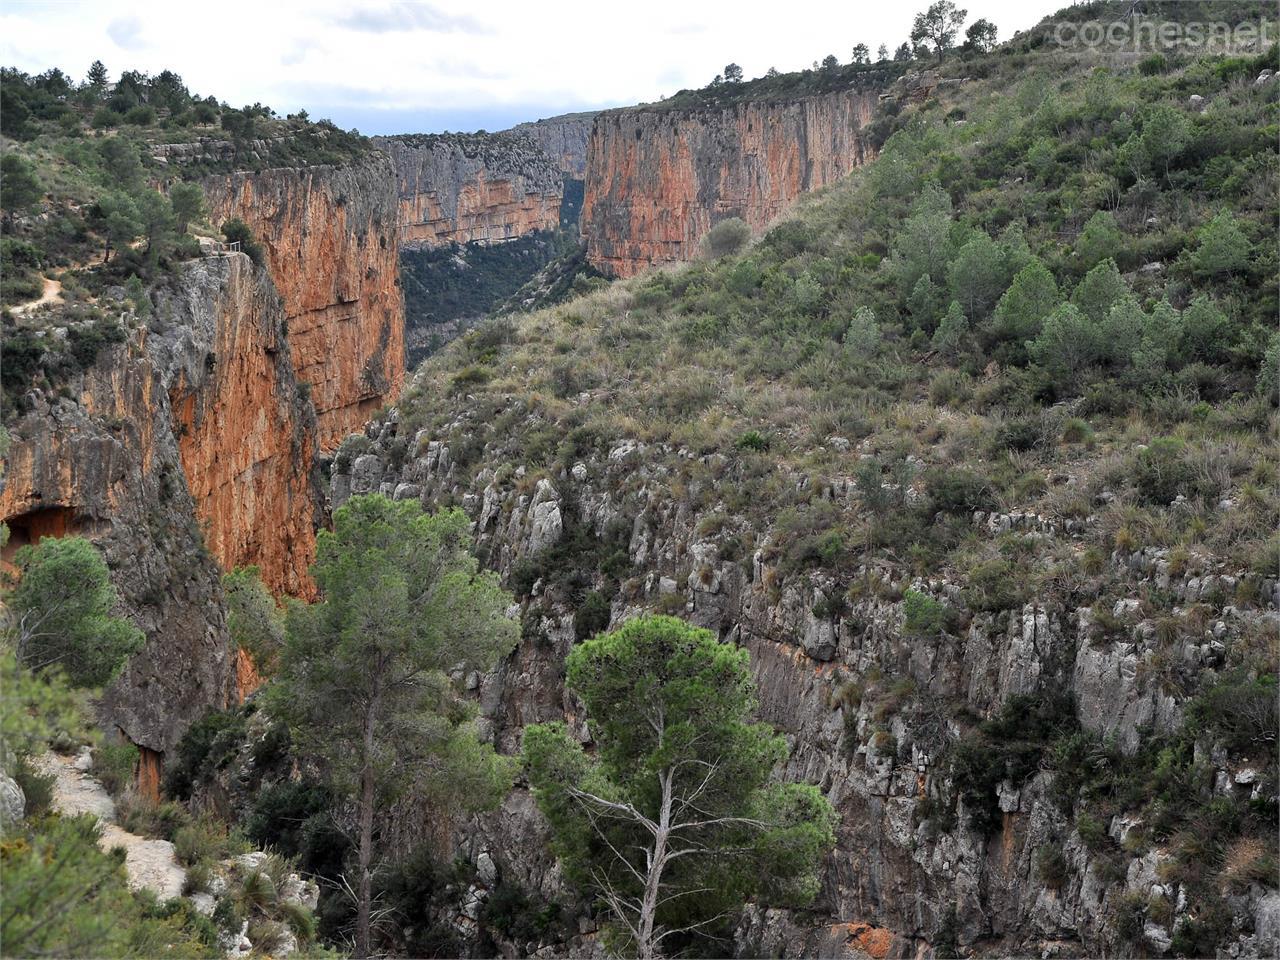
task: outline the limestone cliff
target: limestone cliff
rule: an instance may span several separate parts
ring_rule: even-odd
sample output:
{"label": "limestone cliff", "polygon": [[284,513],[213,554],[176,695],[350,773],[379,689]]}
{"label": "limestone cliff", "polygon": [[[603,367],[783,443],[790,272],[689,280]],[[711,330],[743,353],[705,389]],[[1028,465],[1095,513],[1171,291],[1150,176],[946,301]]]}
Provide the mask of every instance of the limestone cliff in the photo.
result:
{"label": "limestone cliff", "polygon": [[[594,565],[577,554],[548,560],[565,540],[602,545],[599,556],[626,557],[627,573],[612,607],[611,624],[646,610],[674,611],[750,652],[763,718],[788,736],[787,775],[820,786],[841,815],[837,847],[826,862],[821,896],[810,913],[748,908],[736,933],[738,956],[909,957],[962,948],[962,955],[1091,955],[1125,949],[1115,918],[1127,902],[1158,900],[1168,905],[1169,927],[1148,921],[1145,936],[1167,945],[1187,888],[1166,881],[1168,852],[1121,845],[1141,825],[1120,812],[1104,821],[1106,844],[1084,838],[1061,805],[1052,773],[1043,768],[999,785],[993,835],[967,827],[965,802],[949,820],[936,800],[955,789],[946,753],[962,733],[954,716],[989,717],[1020,696],[1055,688],[1071,694],[1081,726],[1132,751],[1145,738],[1179,728],[1187,700],[1146,667],[1160,648],[1155,623],[1141,614],[1139,596],[1158,588],[1181,603],[1207,605],[1205,639],[1178,652],[1188,671],[1222,670],[1224,646],[1212,637],[1245,634],[1275,621],[1280,585],[1273,576],[1261,584],[1257,606],[1246,610],[1229,602],[1238,574],[1224,559],[1205,557],[1175,569],[1168,549],[1113,554],[1106,563],[1122,584],[1113,615],[1122,628],[1114,642],[1100,632],[1092,609],[1036,601],[998,612],[975,611],[957,632],[911,633],[903,598],[908,590],[962,604],[961,584],[945,577],[897,580],[874,560],[856,575],[875,587],[832,605],[840,587],[824,575],[787,569],[772,546],[772,533],[724,511],[720,496],[689,487],[684,464],[702,463],[730,488],[741,479],[729,458],[624,439],[542,479],[519,459],[523,438],[547,426],[542,414],[511,397],[500,415],[512,425],[463,466],[429,430],[407,433],[399,410],[367,428],[372,448],[332,476],[332,501],[373,490],[428,506],[460,502],[474,521],[478,554],[524,590],[522,643],[504,665],[474,683],[485,724],[501,751],[516,752],[525,724],[564,718],[585,741],[590,735],[564,685],[564,660],[576,640],[573,590],[557,593],[555,562]],[[551,901],[567,897],[548,845],[548,829],[525,791],[510,794],[500,813],[467,826],[458,849],[491,874],[466,892],[473,903],[489,897],[496,876]],[[1230,901],[1241,923],[1228,934],[1233,956],[1271,955],[1280,895],[1257,886]],[[1080,545],[1097,518],[1064,521],[1029,513],[976,513],[970,518],[978,535],[1014,530],[1045,543]],[[1232,801],[1259,795],[1253,764],[1206,744],[1203,757],[1218,795]],[[799,490],[820,483],[821,497],[843,509],[856,508],[860,496],[850,478],[820,478],[786,470],[779,485]],[[578,937],[545,947],[548,955],[590,956],[599,944]],[[1061,849],[1063,875],[1050,887],[1040,879],[1045,848]],[[468,437],[484,436],[469,410],[455,406],[450,413]],[[396,457],[406,444],[417,456]],[[594,929],[584,916],[577,930]]]}
{"label": "limestone cliff", "polygon": [[318,449],[328,451],[397,393],[403,377],[403,306],[398,284],[397,204],[394,175],[385,156],[373,154],[344,166],[242,172],[205,179],[204,188],[215,223],[235,216],[245,221],[266,249],[266,265],[282,300],[294,367],[318,413]]}
{"label": "limestone cliff", "polygon": [[400,242],[407,248],[443,246],[451,243],[500,242],[558,227],[562,192],[561,176],[552,161],[528,138],[506,134],[445,134],[376,138],[375,143],[392,159],[399,193]]}
{"label": "limestone cliff", "polygon": [[307,570],[314,557],[314,529],[323,511],[323,498],[311,472],[317,448],[317,417],[295,368],[283,307],[270,279],[241,255],[208,262],[206,269],[189,271],[185,281],[160,295],[161,307],[189,319],[176,329],[165,366],[172,369],[168,391],[181,462],[209,550],[225,570],[254,564],[273,593],[309,598],[315,591]]}
{"label": "limestone cliff", "polygon": [[518,124],[509,132],[527,137],[552,159],[563,174],[570,179],[583,180],[586,169],[588,144],[596,112],[579,112]]}
{"label": "limestone cliff", "polygon": [[635,108],[597,114],[588,145],[581,226],[590,264],[610,276],[627,277],[649,266],[692,259],[701,239],[718,221],[738,216],[758,231],[789,208],[801,194],[834,182],[868,159],[870,148],[861,133],[879,99],[873,90],[853,89],[787,101],[754,100],[722,108],[670,109]]}
{"label": "limestone cliff", "polygon": [[[308,502],[305,485],[276,478],[294,469],[270,451],[227,441],[262,440],[265,434],[293,423],[287,434],[309,444],[314,420],[286,373],[287,349],[281,350],[271,370],[250,368],[275,345],[283,315],[269,280],[240,254],[188,263],[154,295],[151,324],[122,309],[127,341],[100,351],[95,362],[55,394],[32,391],[29,409],[10,425],[11,441],[0,498],[0,516],[12,530],[9,550],[44,537],[77,534],[91,538],[103,550],[126,615],[146,633],[147,644],[106,692],[102,705],[103,720],[143,748],[149,771],[205,709],[227,705],[235,693],[218,565],[264,560],[235,535],[236,525],[256,521],[264,539],[299,524],[284,513]],[[219,513],[228,489],[255,484],[272,495],[248,503],[251,513],[229,524]],[[216,557],[206,549],[201,523],[208,523]],[[276,396],[261,395],[263,383],[275,378]],[[276,582],[287,579],[281,562]],[[209,443],[212,430],[222,442]]]}

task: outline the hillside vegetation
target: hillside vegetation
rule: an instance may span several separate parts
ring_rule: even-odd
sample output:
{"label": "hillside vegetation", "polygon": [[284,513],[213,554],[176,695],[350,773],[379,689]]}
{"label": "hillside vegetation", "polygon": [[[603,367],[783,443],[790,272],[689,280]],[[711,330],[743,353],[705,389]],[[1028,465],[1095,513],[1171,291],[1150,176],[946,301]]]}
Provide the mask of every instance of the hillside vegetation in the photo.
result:
{"label": "hillside vegetation", "polygon": [[[167,70],[153,76],[126,70],[113,85],[104,66],[96,61],[87,78],[78,84],[57,68],[33,77],[8,67],[0,71],[0,145],[3,155],[0,237],[0,303],[5,309],[3,325],[5,417],[22,410],[25,394],[33,385],[58,386],[75,371],[91,365],[101,344],[121,341],[125,335],[108,304],[127,297],[141,313],[146,311],[144,287],[168,276],[176,263],[200,255],[199,236],[222,239],[207,217],[200,177],[233,170],[337,163],[371,149],[367,138],[340,130],[329,121],[310,122],[304,113],[281,118],[260,103],[238,109],[191,93],[177,74]],[[253,255],[258,249],[243,223],[234,222],[225,235]],[[54,317],[30,307],[52,288]]]}
{"label": "hillside vegetation", "polygon": [[[942,60],[939,75],[964,78],[920,98],[903,84],[873,120],[885,140],[877,160],[801,206],[742,252],[636,278],[527,317],[490,321],[425,363],[397,412],[397,435],[443,441],[460,472],[458,495],[511,484],[526,497],[546,477],[572,506],[579,481],[637,445],[644,465],[607,490],[611,504],[664,497],[724,557],[783,582],[807,581],[821,589],[812,616],[853,623],[869,597],[902,603],[903,640],[965,635],[971,624],[1024,607],[1068,612],[1097,647],[1138,642],[1141,675],[1186,709],[1175,731],[1137,730],[1127,745],[1081,727],[1070,693],[1046,688],[977,719],[957,703],[932,704],[910,679],[870,670],[832,693],[869,755],[898,751],[903,717],[947,716],[960,736],[915,733],[945,760],[946,783],[916,813],[945,832],[963,822],[983,835],[999,829],[998,785],[1050,769],[1073,839],[1112,864],[1113,884],[1131,858],[1156,850],[1190,900],[1189,913],[1117,893],[1110,929],[1116,950],[1143,949],[1144,923],[1170,923],[1175,954],[1199,957],[1231,938],[1232,896],[1256,883],[1274,889],[1274,757],[1275,588],[1280,556],[1276,402],[1280,356],[1277,320],[1278,55],[1169,53],[1101,59],[1092,53],[1045,49],[1042,31],[988,54]],[[684,610],[681,575],[661,593],[614,551],[569,510],[567,546],[514,566],[511,586],[543,609],[564,602],[593,624],[634,605]],[[1200,750],[1206,742],[1265,771],[1252,799],[1222,797]],[[1052,887],[1068,868],[1060,845],[1041,849],[1039,882]],[[1122,810],[1146,825],[1119,845],[1105,827]],[[1185,652],[1211,640],[1218,644],[1208,666]]]}

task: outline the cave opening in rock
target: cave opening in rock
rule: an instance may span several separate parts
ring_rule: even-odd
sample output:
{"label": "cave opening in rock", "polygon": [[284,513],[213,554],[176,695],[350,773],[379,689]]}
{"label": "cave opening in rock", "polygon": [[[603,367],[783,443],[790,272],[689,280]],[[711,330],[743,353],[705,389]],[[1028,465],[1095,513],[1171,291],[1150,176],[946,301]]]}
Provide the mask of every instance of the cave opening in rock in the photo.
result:
{"label": "cave opening in rock", "polygon": [[35,544],[47,537],[62,537],[76,533],[79,527],[73,508],[57,506],[35,509],[3,519],[9,530],[8,540],[0,550],[0,562],[6,570],[12,570],[16,553],[21,547]]}

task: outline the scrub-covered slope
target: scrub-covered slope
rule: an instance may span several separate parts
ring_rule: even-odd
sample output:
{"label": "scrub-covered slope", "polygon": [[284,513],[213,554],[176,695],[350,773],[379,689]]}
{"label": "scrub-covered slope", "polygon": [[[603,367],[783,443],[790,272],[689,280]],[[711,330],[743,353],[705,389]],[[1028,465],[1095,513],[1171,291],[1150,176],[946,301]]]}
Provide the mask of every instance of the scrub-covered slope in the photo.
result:
{"label": "scrub-covered slope", "polygon": [[[515,749],[522,725],[576,711],[562,691],[563,657],[572,643],[643,609],[678,613],[749,649],[761,692],[760,713],[791,738],[790,775],[822,785],[843,816],[815,916],[752,909],[736,931],[746,956],[825,951],[1057,954],[1267,952],[1276,949],[1275,675],[1277,598],[1276,301],[1276,53],[1111,58],[1049,48],[1043,29],[990,55],[946,60],[928,97],[899,86],[871,119],[891,132],[879,156],[738,254],[638,277],[556,308],[478,328],[423,365],[402,404],[343,445],[333,467],[333,501],[368,490],[464,507],[475,521],[479,552],[523,598],[524,638],[511,662],[479,690],[501,748]],[[485,833],[503,878],[545,895],[557,882],[520,793]]]}

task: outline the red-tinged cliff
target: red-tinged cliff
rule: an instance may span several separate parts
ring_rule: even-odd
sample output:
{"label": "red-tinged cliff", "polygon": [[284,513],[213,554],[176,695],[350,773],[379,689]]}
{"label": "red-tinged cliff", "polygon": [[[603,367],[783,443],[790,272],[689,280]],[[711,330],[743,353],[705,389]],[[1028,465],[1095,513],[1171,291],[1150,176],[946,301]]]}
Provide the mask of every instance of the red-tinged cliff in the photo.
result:
{"label": "red-tinged cliff", "polygon": [[[235,701],[246,673],[229,641],[220,570],[255,564],[273,591],[307,597],[315,592],[306,570],[314,554],[314,531],[325,501],[311,462],[318,444],[316,414],[296,373],[281,300],[268,274],[241,253],[183,263],[171,278],[150,291],[146,317],[122,305],[118,322],[126,329],[124,342],[101,349],[90,365],[53,389],[32,389],[25,397],[26,410],[6,423],[11,438],[0,487],[0,519],[11,528],[6,557],[22,545],[52,536],[83,535],[103,551],[125,615],[145,632],[147,642],[102,697],[101,719],[144,750],[145,787],[157,777],[164,756],[199,715]],[[79,321],[56,309],[40,320],[52,350]]]}
{"label": "red-tinged cliff", "polygon": [[181,461],[208,548],[224,570],[255,565],[272,592],[311,599],[316,591],[307,571],[315,554],[315,526],[323,511],[323,498],[312,481],[312,467],[317,450],[317,417],[296,367],[283,306],[270,279],[244,256],[222,258],[216,286],[195,275],[181,287],[181,296],[189,301],[185,314],[198,320],[206,351],[199,366],[179,365],[170,381],[168,392]]}
{"label": "red-tinged cliff", "polygon": [[345,434],[360,427],[371,413],[397,396],[404,374],[404,314],[398,282],[398,204],[394,174],[385,156],[374,153],[344,166],[242,172],[205,179],[204,185],[213,221],[220,223],[235,216],[245,221],[266,250],[266,266],[282,300],[295,371],[309,393],[318,417],[318,446],[330,452]]}
{"label": "red-tinged cliff", "polygon": [[876,90],[850,89],[787,101],[751,100],[720,108],[634,108],[597,114],[588,146],[585,192],[581,221],[589,262],[608,276],[628,277],[650,266],[689,260],[697,253],[699,242],[716,222],[738,216],[758,231],[787,210],[803,193],[831,184],[868,159],[873,152],[863,132],[879,99]]}
{"label": "red-tinged cliff", "polygon": [[498,243],[541,230],[552,230],[559,226],[562,177],[552,160],[527,138],[510,134],[439,134],[376,138],[375,143],[388,155],[394,168],[399,199],[400,242],[405,248],[433,247],[456,243]]}

